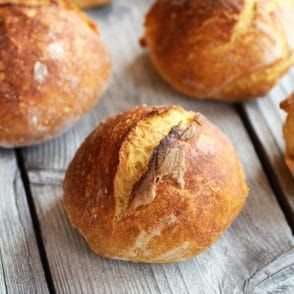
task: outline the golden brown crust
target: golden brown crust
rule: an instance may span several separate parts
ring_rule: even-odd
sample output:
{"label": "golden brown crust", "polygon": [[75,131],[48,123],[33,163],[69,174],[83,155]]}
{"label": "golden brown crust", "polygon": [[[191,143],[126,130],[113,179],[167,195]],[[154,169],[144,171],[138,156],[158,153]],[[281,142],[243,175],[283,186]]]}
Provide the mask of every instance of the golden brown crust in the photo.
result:
{"label": "golden brown crust", "polygon": [[294,112],[294,93],[292,93],[288,98],[283,101],[282,101],[280,105],[282,109],[288,113],[290,113]]}
{"label": "golden brown crust", "polygon": [[75,9],[78,11],[74,5],[73,5],[71,0],[0,0],[0,5],[3,6],[15,6],[34,7],[53,4],[56,5],[57,5],[63,8],[71,9]]}
{"label": "golden brown crust", "polygon": [[196,98],[209,98],[230,101],[237,101],[254,98],[265,94],[293,64],[294,58],[294,38],[292,30],[294,26],[294,0],[288,0],[259,1],[255,0],[223,0],[219,1],[203,0],[184,1],[172,0],[158,0],[147,15],[145,24],[146,30],[144,40],[148,48],[152,59],[158,70],[165,79],[179,91]]}
{"label": "golden brown crust", "polygon": [[77,5],[82,8],[86,8],[91,7],[103,5],[107,4],[112,3],[112,0],[73,0],[73,2]]}
{"label": "golden brown crust", "polygon": [[108,83],[111,71],[110,58],[95,26],[89,19],[74,6],[68,2],[59,0],[41,1],[28,0],[24,1],[5,1],[5,4],[0,5],[0,102],[0,145],[5,147],[29,145],[41,142],[63,132],[95,105]]}
{"label": "golden brown crust", "polygon": [[[226,137],[202,115],[196,113],[192,123],[181,131],[180,125],[172,127],[168,134],[164,135],[162,141],[152,152],[146,171],[134,185],[132,191],[127,200],[127,205],[117,219],[116,214],[117,199],[114,193],[114,180],[120,164],[119,158],[121,146],[125,143],[134,144],[135,137],[129,136],[141,121],[151,117],[163,118],[170,110],[181,111],[177,106],[147,106],[133,109],[128,112],[116,116],[99,125],[96,129],[83,143],[69,167],[64,182],[64,204],[71,222],[83,235],[93,250],[98,254],[111,258],[147,262],[171,262],[184,260],[202,252],[220,237],[223,232],[238,214],[245,202],[248,192],[239,158],[234,149]],[[144,132],[148,142],[151,133]]]}
{"label": "golden brown crust", "polygon": [[286,121],[283,128],[284,136],[286,143],[286,147],[285,160],[293,176],[294,176],[294,93],[291,95],[285,100],[281,103],[281,108],[287,112],[288,114]]}

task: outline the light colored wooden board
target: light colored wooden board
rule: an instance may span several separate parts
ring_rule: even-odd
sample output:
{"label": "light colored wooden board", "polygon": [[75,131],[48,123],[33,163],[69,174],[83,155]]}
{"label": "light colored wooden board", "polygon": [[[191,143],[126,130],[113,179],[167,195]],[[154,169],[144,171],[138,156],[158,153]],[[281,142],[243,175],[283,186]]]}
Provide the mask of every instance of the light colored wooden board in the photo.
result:
{"label": "light colored wooden board", "polygon": [[48,293],[48,291],[42,266],[40,259],[33,228],[23,187],[17,168],[14,152],[8,151],[0,150],[0,293]]}
{"label": "light colored wooden board", "polygon": [[[138,40],[142,33],[143,15],[150,5],[150,1],[117,0],[111,9],[93,10],[89,12],[91,17],[100,23],[103,36],[112,54],[114,71],[112,84],[99,105],[73,129],[61,137],[40,146],[24,150],[24,154],[47,253],[56,289],[60,293],[104,293],[242,293],[246,285],[251,285],[250,281],[257,269],[261,269],[284,252],[293,246],[293,237],[266,178],[244,127],[233,106],[218,103],[193,101],[178,94],[159,78],[144,51],[138,44]],[[240,153],[245,166],[251,191],[247,206],[236,221],[219,241],[205,253],[186,262],[167,265],[148,265],[109,260],[96,256],[89,250],[81,236],[70,226],[65,215],[62,202],[62,181],[65,170],[75,151],[89,132],[105,117],[142,103],[153,104],[179,104],[188,109],[202,112],[213,121],[230,137]]]}
{"label": "light colored wooden board", "polygon": [[289,171],[284,161],[284,155],[285,145],[283,136],[282,127],[286,117],[286,114],[280,109],[279,105],[288,95],[294,91],[294,67],[269,94],[265,98],[261,98],[256,101],[252,101],[244,104],[244,110],[250,121],[253,129],[263,147],[264,152],[272,168],[272,172],[277,180],[284,195],[284,196],[290,207],[292,216],[292,221],[294,221],[294,180]]}
{"label": "light colored wooden board", "polygon": [[254,293],[258,294],[267,293],[275,293],[292,294],[294,287],[294,249],[290,249],[289,251],[284,252],[264,267],[262,269],[258,269],[254,274],[251,279],[246,282],[244,286],[244,293]]}

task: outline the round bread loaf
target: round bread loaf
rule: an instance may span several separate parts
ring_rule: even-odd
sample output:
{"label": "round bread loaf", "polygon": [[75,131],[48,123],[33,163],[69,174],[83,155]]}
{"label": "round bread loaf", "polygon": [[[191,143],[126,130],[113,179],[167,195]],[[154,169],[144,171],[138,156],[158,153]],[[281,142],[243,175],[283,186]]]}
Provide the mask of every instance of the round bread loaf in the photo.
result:
{"label": "round bread loaf", "polygon": [[111,3],[113,1],[111,0],[73,0],[73,2],[77,5],[82,8],[86,8],[91,7],[98,6]]}
{"label": "round bread loaf", "polygon": [[95,105],[106,87],[110,78],[111,69],[110,58],[95,26],[87,17],[71,4],[67,2],[58,0],[26,0],[20,1],[5,1],[0,6],[0,146],[5,147],[24,146],[42,142],[63,132],[79,119]]}
{"label": "round bread loaf", "polygon": [[147,15],[145,24],[146,30],[143,42],[148,48],[153,62],[163,78],[179,91],[189,96],[202,99],[208,98],[226,101],[237,101],[255,98],[266,94],[294,62],[294,0],[221,0],[217,1],[207,0],[158,0]]}
{"label": "round bread loaf", "polygon": [[286,147],[285,160],[293,176],[294,176],[294,92],[293,94],[289,96],[290,97],[281,103],[281,108],[287,112],[288,114],[286,121],[283,128],[285,141],[286,141]]}
{"label": "round bread loaf", "polygon": [[142,106],[111,118],[100,124],[96,129],[85,141],[76,154],[68,169],[64,182],[64,202],[67,213],[74,227],[78,229],[85,238],[94,252],[106,257],[137,262],[160,263],[182,261],[202,252],[218,239],[238,214],[244,205],[248,192],[239,158],[229,140],[211,123],[202,114],[186,111],[177,106]]}

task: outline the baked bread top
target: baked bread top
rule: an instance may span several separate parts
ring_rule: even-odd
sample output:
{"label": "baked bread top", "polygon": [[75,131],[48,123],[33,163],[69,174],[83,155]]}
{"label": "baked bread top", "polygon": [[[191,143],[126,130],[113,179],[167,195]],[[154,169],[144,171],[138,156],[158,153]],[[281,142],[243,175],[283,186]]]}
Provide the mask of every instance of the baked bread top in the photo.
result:
{"label": "baked bread top", "polygon": [[211,123],[202,114],[186,111],[178,106],[141,106],[108,119],[99,125],[80,147],[69,167],[64,182],[64,204],[70,220],[86,239],[90,246],[96,253],[110,258],[146,262],[173,262],[187,259],[203,251],[218,239],[244,206],[248,191],[239,158],[229,140]]}
{"label": "baked bread top", "polygon": [[64,131],[80,118],[95,105],[106,87],[110,78],[111,68],[110,58],[96,27],[80,10],[67,1],[53,0],[36,1],[32,0],[18,1],[6,1],[0,5],[0,99],[0,146],[9,147],[29,145],[42,142]]}
{"label": "baked bread top", "polygon": [[293,56],[294,52],[294,0],[222,0],[218,1],[204,0],[158,0],[147,15],[145,23],[145,34],[143,42],[148,48],[152,59],[160,74],[173,86],[181,92],[189,96],[202,99],[207,98],[229,101],[238,101],[255,98],[266,94],[294,62]]}

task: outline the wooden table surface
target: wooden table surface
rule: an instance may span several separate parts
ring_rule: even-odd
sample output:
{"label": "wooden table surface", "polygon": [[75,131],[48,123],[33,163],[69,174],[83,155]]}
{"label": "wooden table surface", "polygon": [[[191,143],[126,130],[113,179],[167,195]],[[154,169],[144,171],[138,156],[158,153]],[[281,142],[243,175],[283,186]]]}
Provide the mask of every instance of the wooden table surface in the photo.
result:
{"label": "wooden table surface", "polygon": [[[103,37],[113,57],[113,78],[110,87],[96,108],[72,129],[62,136],[39,146],[14,150],[0,150],[0,293],[194,293],[294,293],[294,241],[292,231],[294,227],[294,182],[283,160],[284,143],[281,130],[285,115],[277,106],[294,88],[294,71],[290,72],[268,96],[254,101],[237,105],[192,100],[174,91],[156,73],[145,51],[137,43],[143,32],[143,17],[153,1],[141,0],[117,0],[113,6],[90,10],[86,12],[100,25]],[[137,264],[105,259],[95,255],[90,251],[80,234],[71,227],[65,215],[62,200],[62,182],[65,171],[76,150],[92,129],[104,118],[139,104],[178,104],[188,109],[201,112],[221,128],[232,141],[239,152],[245,168],[251,192],[246,206],[238,218],[219,241],[203,254],[188,261],[176,264],[160,265]]]}

